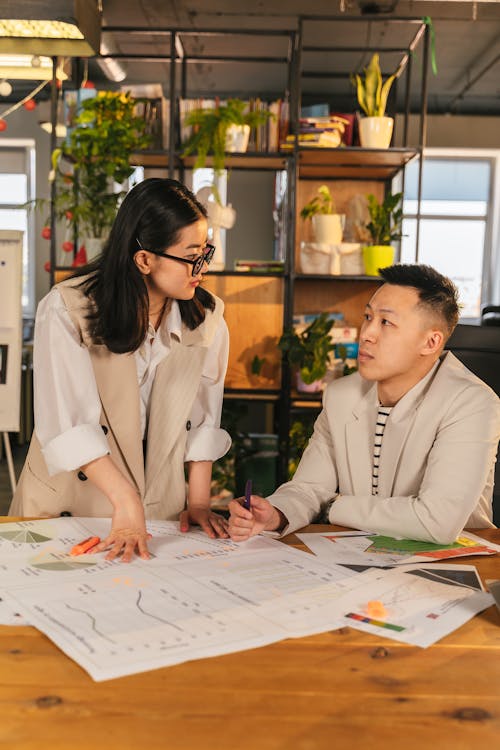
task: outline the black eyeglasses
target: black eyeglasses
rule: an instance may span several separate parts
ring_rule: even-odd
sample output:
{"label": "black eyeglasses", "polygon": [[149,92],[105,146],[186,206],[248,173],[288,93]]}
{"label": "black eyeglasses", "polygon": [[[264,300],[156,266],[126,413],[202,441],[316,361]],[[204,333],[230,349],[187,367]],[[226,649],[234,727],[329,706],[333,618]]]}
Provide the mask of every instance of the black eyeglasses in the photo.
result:
{"label": "black eyeglasses", "polygon": [[[211,261],[215,252],[216,247],[208,243],[207,243],[201,254],[194,259],[183,258],[159,251],[155,250],[149,250],[147,251],[159,256],[190,264],[192,267],[192,276],[197,276],[201,271],[205,263],[208,265]],[[144,250],[138,238],[136,238],[137,243],[142,250]]]}

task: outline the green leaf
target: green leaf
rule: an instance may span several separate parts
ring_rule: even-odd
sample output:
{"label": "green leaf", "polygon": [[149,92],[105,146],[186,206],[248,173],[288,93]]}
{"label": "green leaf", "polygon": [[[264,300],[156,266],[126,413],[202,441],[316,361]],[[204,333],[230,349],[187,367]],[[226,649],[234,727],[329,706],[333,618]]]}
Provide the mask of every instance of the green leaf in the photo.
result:
{"label": "green leaf", "polygon": [[392,85],[396,77],[396,73],[390,76],[383,82],[380,66],[378,53],[374,53],[368,65],[364,70],[364,80],[358,73],[351,77],[351,81],[355,84],[358,102],[360,107],[367,116],[384,116],[389,92]]}

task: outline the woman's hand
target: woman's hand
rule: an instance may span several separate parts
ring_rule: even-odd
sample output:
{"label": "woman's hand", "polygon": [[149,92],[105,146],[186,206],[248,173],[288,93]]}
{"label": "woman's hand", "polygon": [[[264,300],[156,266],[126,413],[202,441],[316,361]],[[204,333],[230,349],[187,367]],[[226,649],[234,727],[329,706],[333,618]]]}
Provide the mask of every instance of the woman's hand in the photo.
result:
{"label": "woman's hand", "polygon": [[150,555],[147,544],[147,539],[151,537],[146,528],[143,507],[139,496],[124,499],[120,505],[116,507],[113,513],[111,532],[92,552],[98,552],[110,549],[105,560],[112,560],[121,555],[122,562],[131,562],[135,551],[141,559],[149,559]]}
{"label": "woman's hand", "polygon": [[111,531],[107,538],[94,548],[94,551],[100,552],[111,548],[106,556],[106,560],[112,560],[122,553],[122,562],[130,562],[135,550],[142,559],[149,559],[150,555],[147,546],[147,540],[149,536],[147,532],[142,501],[136,489],[117,467],[110,456],[105,455],[81,467],[84,472],[97,488],[107,496],[113,508]]}
{"label": "woman's hand", "polygon": [[230,513],[229,526],[229,534],[232,540],[239,542],[244,541],[260,533],[265,530],[270,531],[286,526],[287,521],[282,513],[275,508],[265,499],[256,495],[251,495],[251,510],[247,510],[243,505],[244,498],[240,498],[230,501],[229,506]]}
{"label": "woman's hand", "polygon": [[190,525],[199,525],[206,534],[211,538],[228,538],[228,524],[224,517],[211,511],[210,508],[200,507],[188,507],[188,509],[180,513],[179,520],[180,528],[181,532],[185,532],[189,531]]}

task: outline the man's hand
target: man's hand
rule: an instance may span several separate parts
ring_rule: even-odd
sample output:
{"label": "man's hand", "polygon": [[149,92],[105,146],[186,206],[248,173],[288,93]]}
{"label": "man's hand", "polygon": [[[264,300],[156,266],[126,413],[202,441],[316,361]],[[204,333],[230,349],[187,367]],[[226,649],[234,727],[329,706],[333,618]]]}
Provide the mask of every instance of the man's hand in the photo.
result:
{"label": "man's hand", "polygon": [[179,519],[180,528],[181,532],[188,532],[191,525],[199,525],[204,532],[211,538],[228,538],[228,523],[224,517],[211,511],[209,508],[199,507],[188,507],[188,509],[181,512]]}
{"label": "man's hand", "polygon": [[229,536],[235,541],[240,542],[258,534],[265,530],[270,531],[274,531],[287,524],[284,516],[265,499],[256,495],[251,495],[251,510],[247,510],[243,506],[244,497],[233,500],[229,503],[230,516],[229,523]]}

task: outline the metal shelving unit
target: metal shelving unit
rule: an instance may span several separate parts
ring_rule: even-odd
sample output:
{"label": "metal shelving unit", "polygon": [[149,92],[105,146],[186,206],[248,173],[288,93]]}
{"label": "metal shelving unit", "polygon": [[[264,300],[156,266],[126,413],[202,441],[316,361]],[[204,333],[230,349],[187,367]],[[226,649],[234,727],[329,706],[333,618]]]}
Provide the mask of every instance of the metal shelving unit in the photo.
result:
{"label": "metal shelving unit", "polygon": [[[165,39],[165,54],[146,57],[132,54],[117,54],[112,57],[127,60],[164,60],[170,63],[168,84],[170,123],[168,149],[134,154],[132,164],[165,171],[171,178],[194,166],[194,157],[182,158],[180,153],[177,98],[187,96],[191,67],[206,64],[262,64],[286,66],[286,85],[284,93],[290,104],[290,131],[297,136],[304,81],[327,81],[330,77],[349,76],[349,71],[311,69],[304,61],[327,52],[345,54],[379,51],[399,55],[400,80],[405,77],[403,139],[403,146],[384,150],[350,147],[334,149],[299,147],[296,140],[292,152],[230,154],[226,160],[227,168],[239,170],[287,171],[286,257],[283,274],[272,273],[214,272],[214,276],[283,279],[283,328],[290,327],[293,319],[296,284],[305,285],[319,282],[333,284],[377,282],[374,277],[309,275],[297,273],[295,266],[297,186],[300,180],[378,180],[387,186],[412,158],[422,156],[426,136],[427,92],[427,73],[429,53],[429,29],[421,19],[371,16],[327,16],[323,17],[299,16],[296,28],[264,31],[260,29],[251,30],[215,29],[204,30],[155,28],[154,35]],[[321,405],[318,397],[294,393],[290,387],[291,375],[288,364],[283,358],[281,365],[281,380],[279,389],[247,388],[226,388],[226,398],[268,401],[276,404],[276,426],[280,443],[279,482],[287,477],[291,415],[302,409],[317,409]],[[308,28],[318,22],[324,30],[329,25],[338,31],[345,23],[370,25],[385,24],[386,28],[407,24],[415,31],[408,44],[388,47],[367,44],[346,48],[334,41],[342,35],[332,33],[328,43],[310,42]],[[189,42],[193,37],[209,39],[219,35],[227,40],[240,41],[244,36],[274,39],[281,36],[286,39],[287,53],[263,56],[236,53],[215,55],[209,51],[202,53],[188,52]],[[424,46],[420,87],[421,112],[418,145],[408,146],[408,122],[414,52],[422,41]],[[123,27],[105,27],[104,31],[122,34],[149,34],[151,29]],[[54,134],[57,114],[55,82],[52,115]],[[420,158],[418,191],[420,197],[422,178]],[[51,260],[55,269],[55,244],[51,249]],[[245,87],[251,95],[251,82]],[[213,164],[209,157],[207,166]]]}

